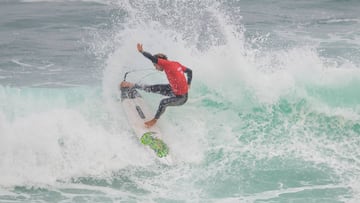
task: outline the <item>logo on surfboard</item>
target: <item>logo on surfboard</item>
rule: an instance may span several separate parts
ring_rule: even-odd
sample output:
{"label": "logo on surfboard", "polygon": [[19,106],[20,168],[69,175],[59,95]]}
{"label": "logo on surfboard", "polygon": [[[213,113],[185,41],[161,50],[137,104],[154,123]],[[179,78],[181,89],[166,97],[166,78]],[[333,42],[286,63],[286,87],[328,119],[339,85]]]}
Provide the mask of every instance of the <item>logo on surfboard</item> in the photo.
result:
{"label": "logo on surfboard", "polygon": [[152,136],[156,134],[155,132],[145,132],[140,139],[142,144],[147,145],[153,150],[154,150],[157,156],[161,158],[165,157],[167,156],[169,152],[169,148],[168,147],[161,139],[157,138],[154,136]]}

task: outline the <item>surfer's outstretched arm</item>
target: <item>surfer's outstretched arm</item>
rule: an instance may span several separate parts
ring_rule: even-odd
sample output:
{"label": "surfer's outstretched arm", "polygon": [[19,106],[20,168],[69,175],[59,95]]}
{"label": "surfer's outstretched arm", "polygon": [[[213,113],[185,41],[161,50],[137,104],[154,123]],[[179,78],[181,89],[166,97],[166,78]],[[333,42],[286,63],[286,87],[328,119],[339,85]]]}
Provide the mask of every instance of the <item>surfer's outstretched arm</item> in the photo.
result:
{"label": "surfer's outstretched arm", "polygon": [[159,58],[155,57],[149,53],[144,51],[141,53],[147,58],[153,62],[151,63],[157,64],[158,63],[158,59]]}
{"label": "surfer's outstretched arm", "polygon": [[158,62],[158,58],[149,53],[144,51],[142,45],[143,44],[138,43],[137,46],[138,51],[141,53],[147,58],[153,62],[151,63],[157,64]]}

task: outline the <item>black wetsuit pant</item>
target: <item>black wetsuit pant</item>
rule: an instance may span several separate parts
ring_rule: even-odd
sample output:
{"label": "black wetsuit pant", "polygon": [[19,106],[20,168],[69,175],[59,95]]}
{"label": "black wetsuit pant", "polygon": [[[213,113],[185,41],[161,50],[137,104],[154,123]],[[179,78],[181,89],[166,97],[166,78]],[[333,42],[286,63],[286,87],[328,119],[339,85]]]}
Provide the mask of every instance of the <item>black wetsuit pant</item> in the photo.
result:
{"label": "black wetsuit pant", "polygon": [[171,106],[178,106],[182,105],[186,102],[188,98],[188,94],[187,93],[183,95],[176,95],[173,93],[169,84],[146,85],[137,85],[136,83],[135,88],[143,90],[147,92],[157,93],[169,97],[161,100],[157,111],[155,115],[155,119],[159,119],[161,115],[165,112],[166,107]]}

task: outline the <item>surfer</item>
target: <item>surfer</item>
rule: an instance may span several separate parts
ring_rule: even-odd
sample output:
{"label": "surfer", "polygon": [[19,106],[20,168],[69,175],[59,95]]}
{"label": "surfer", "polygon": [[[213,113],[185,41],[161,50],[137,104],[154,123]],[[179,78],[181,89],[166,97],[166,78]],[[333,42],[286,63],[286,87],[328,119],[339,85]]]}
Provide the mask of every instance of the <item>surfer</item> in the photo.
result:
{"label": "surfer", "polygon": [[[182,105],[187,102],[188,96],[188,89],[190,88],[192,77],[192,70],[175,61],[169,61],[166,55],[160,53],[158,54],[152,55],[149,53],[144,51],[142,44],[138,43],[137,46],[137,50],[150,60],[151,60],[157,70],[161,71],[165,71],[169,84],[164,84],[146,85],[136,84],[124,81],[119,85],[122,87],[126,87],[139,89],[143,90],[147,92],[157,93],[168,97],[161,100],[155,116],[152,120],[145,122],[145,126],[149,128],[156,124],[157,121],[160,117],[165,111],[166,107],[171,106],[178,106]],[[186,78],[184,73],[188,76]]]}

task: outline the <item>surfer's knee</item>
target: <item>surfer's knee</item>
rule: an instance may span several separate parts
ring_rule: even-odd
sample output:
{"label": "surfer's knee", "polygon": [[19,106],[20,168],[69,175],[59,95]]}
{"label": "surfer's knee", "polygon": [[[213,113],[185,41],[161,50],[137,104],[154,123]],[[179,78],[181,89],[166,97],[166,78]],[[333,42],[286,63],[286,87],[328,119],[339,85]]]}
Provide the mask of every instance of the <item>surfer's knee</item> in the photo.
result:
{"label": "surfer's knee", "polygon": [[168,102],[169,103],[168,99],[164,99],[160,101],[160,106],[167,106]]}

